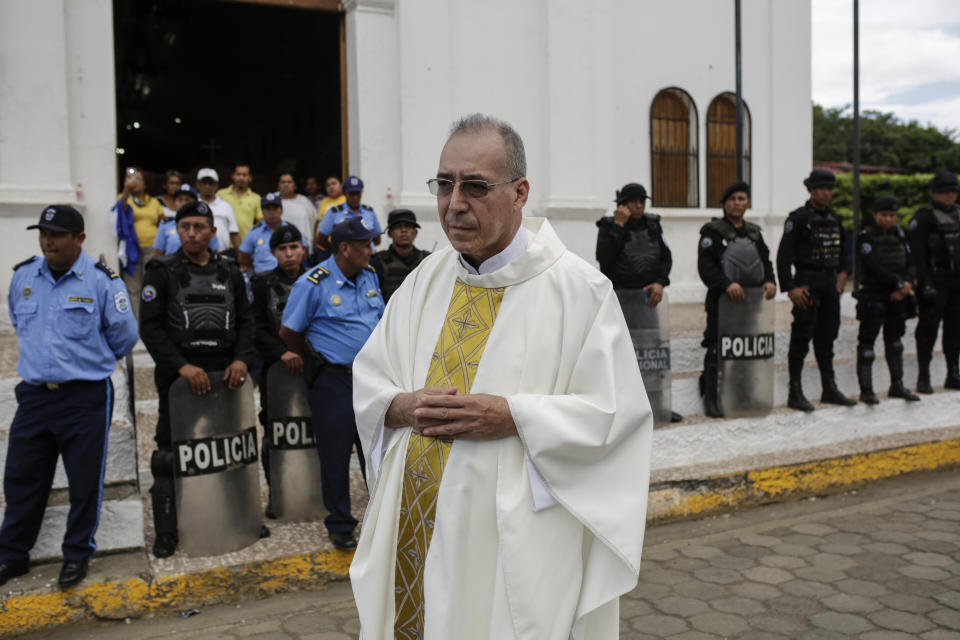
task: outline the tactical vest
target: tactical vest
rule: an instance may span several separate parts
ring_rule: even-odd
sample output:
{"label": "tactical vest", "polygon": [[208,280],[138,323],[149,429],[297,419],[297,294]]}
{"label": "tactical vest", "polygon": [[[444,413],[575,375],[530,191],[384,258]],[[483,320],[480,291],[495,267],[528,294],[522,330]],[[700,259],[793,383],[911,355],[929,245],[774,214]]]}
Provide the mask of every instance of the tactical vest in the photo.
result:
{"label": "tactical vest", "polygon": [[720,234],[725,242],[725,247],[721,256],[721,268],[726,277],[742,286],[751,287],[763,285],[764,280],[764,265],[757,247],[761,237],[760,228],[752,223],[744,222],[746,236],[738,236],[736,229],[730,224],[722,219],[716,219],[707,224],[709,228]]}
{"label": "tactical vest", "polygon": [[379,258],[382,269],[378,274],[380,281],[382,293],[386,302],[400,286],[406,277],[415,267],[419,265],[427,254],[426,252],[419,250],[415,250],[415,261],[409,266],[397,256],[388,250],[381,252]]}
{"label": "tactical vest", "polygon": [[639,288],[654,282],[659,272],[661,253],[659,234],[659,216],[652,214],[646,214],[647,221],[646,229],[636,228],[626,228],[628,236],[625,242],[609,277],[616,286],[626,288]]}
{"label": "tactical vest", "polygon": [[[934,261],[934,267],[948,270],[952,272],[956,271],[960,257],[960,211],[954,206],[947,212],[933,206],[932,211],[936,220],[938,233],[928,234],[929,252]],[[938,247],[942,247],[942,252],[938,251]]]}
{"label": "tactical vest", "polygon": [[[882,233],[875,226],[863,231],[871,246],[871,250],[878,266],[882,269],[895,274],[902,279],[907,275],[907,268],[908,260],[906,242],[902,230],[898,227],[894,227],[890,233]],[[863,286],[882,286],[868,270],[863,269]]]}
{"label": "tactical vest", "polygon": [[172,341],[180,349],[195,352],[215,352],[232,349],[236,339],[235,317],[236,299],[230,279],[230,267],[225,259],[217,257],[216,269],[203,273],[197,273],[190,263],[179,261],[168,268],[171,293],[167,308],[167,322]]}
{"label": "tactical vest", "polygon": [[271,327],[274,333],[278,333],[281,326],[282,317],[284,309],[292,289],[292,283],[284,282],[276,271],[272,271],[262,276],[264,280],[267,290],[267,308],[271,323]]}
{"label": "tactical vest", "polygon": [[841,229],[839,221],[833,216],[812,213],[806,226],[807,243],[805,245],[806,251],[802,252],[797,263],[798,269],[837,270],[840,266],[841,246]]}

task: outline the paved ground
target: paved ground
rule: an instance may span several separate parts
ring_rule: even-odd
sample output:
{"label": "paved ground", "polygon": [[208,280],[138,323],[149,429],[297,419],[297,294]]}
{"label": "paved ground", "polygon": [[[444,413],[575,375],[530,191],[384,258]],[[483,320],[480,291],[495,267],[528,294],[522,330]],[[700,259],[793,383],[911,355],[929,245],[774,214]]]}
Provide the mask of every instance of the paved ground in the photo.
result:
{"label": "paved ground", "polygon": [[[640,586],[621,601],[621,638],[635,640],[662,638],[693,640],[712,638],[767,638],[888,640],[914,638],[930,640],[960,637],[960,470],[883,481],[852,493],[757,508],[721,517],[648,528]],[[319,591],[286,594],[258,601],[208,607],[189,617],[176,616],[120,622],[102,622],[24,636],[25,640],[158,638],[172,635],[193,640],[255,638],[259,639],[344,640],[357,637],[359,628],[348,583],[338,581]]]}

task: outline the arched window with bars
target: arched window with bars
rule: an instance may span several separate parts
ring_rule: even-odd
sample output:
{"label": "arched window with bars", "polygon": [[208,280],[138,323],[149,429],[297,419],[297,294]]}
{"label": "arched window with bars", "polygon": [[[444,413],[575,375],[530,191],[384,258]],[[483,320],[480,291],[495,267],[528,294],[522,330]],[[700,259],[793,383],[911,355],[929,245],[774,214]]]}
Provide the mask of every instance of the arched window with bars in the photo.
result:
{"label": "arched window with bars", "polygon": [[[736,163],[736,97],[734,93],[726,92],[715,97],[708,108],[707,121],[707,207],[720,207],[720,198],[726,187],[735,182],[737,178]],[[742,172],[743,180],[749,183],[751,179],[751,119],[749,109],[744,101],[743,106],[743,163]]]}
{"label": "arched window with bars", "polygon": [[658,206],[689,207],[699,207],[698,154],[698,117],[695,105],[687,92],[675,87],[662,89],[654,98],[650,113],[650,126],[653,204]]}

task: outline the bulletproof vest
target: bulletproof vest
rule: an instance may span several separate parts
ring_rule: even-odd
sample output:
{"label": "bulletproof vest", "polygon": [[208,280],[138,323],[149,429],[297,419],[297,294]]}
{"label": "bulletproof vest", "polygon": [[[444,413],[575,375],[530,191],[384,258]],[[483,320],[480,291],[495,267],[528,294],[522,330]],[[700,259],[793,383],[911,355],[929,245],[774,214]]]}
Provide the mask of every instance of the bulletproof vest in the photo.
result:
{"label": "bulletproof vest", "polygon": [[278,333],[281,326],[283,311],[287,302],[292,287],[292,283],[288,283],[282,280],[275,270],[263,277],[268,291],[267,306],[272,328],[275,333]]}
{"label": "bulletproof vest", "polygon": [[[928,239],[930,246],[930,254],[934,257],[935,265],[946,268],[950,271],[956,271],[960,255],[960,211],[954,206],[947,212],[933,206],[932,210],[937,224],[938,234],[929,234]],[[942,253],[938,251],[938,244],[942,249]]]}
{"label": "bulletproof vest", "polygon": [[194,352],[213,352],[231,349],[235,342],[236,335],[234,315],[236,300],[230,279],[229,265],[224,259],[217,259],[216,269],[199,273],[188,264],[181,262],[172,266],[168,271],[171,279],[171,292],[176,292],[170,298],[167,308],[167,322],[173,342],[178,348]]}
{"label": "bulletproof vest", "polygon": [[385,301],[398,289],[406,277],[425,257],[425,253],[415,249],[416,260],[409,266],[398,257],[388,250],[380,253],[380,261],[382,269],[378,274],[380,280],[382,293]]}
{"label": "bulletproof vest", "polygon": [[841,229],[839,221],[834,216],[812,213],[806,226],[807,241],[805,245],[806,250],[801,252],[798,268],[804,268],[826,270],[836,270],[840,267],[841,244]]}
{"label": "bulletproof vest", "polygon": [[724,240],[726,245],[721,256],[721,266],[724,274],[732,281],[738,283],[742,286],[759,286],[763,284],[764,278],[764,266],[757,247],[760,237],[760,228],[750,223],[745,223],[746,236],[738,236],[736,229],[731,224],[719,219],[708,223],[708,227],[720,233]]}
{"label": "bulletproof vest", "polygon": [[659,226],[656,222],[660,217],[647,214],[646,228],[628,227],[626,231],[628,236],[609,276],[616,286],[627,288],[637,288],[645,286],[655,280],[658,274],[661,257],[661,251],[658,232]]}
{"label": "bulletproof vest", "polygon": [[[871,249],[878,266],[882,269],[898,275],[902,278],[907,275],[907,249],[902,230],[895,226],[890,233],[881,233],[878,229],[872,228],[866,233],[871,245]],[[863,269],[863,285],[876,284],[869,271]]]}

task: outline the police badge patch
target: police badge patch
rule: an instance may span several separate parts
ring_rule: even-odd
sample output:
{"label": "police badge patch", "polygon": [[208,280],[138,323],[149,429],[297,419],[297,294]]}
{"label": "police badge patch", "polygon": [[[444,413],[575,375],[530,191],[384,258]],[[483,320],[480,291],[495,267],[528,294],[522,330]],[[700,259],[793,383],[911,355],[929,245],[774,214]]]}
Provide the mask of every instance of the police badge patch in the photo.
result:
{"label": "police badge patch", "polygon": [[861,247],[861,252],[865,255],[870,254],[872,250],[871,244],[867,243],[863,243]]}
{"label": "police badge patch", "polygon": [[22,295],[25,299],[31,297],[31,296],[33,292],[31,287],[25,287],[22,291]]}
{"label": "police badge patch", "polygon": [[122,313],[126,313],[129,309],[129,301],[126,293],[121,291],[115,293],[114,298],[115,307],[118,312]]}
{"label": "police badge patch", "polygon": [[705,249],[710,247],[711,245],[712,247],[712,239],[708,237],[703,237],[701,240],[700,246]]}
{"label": "police badge patch", "polygon": [[787,233],[791,232],[793,228],[793,224],[792,221],[787,220],[785,223],[784,229],[786,233]]}
{"label": "police badge patch", "polygon": [[52,221],[55,216],[56,211],[52,208],[48,209],[44,212],[44,220],[47,221]]}
{"label": "police badge patch", "polygon": [[156,298],[157,293],[155,287],[151,285],[147,285],[143,290],[141,294],[142,301],[149,302]]}
{"label": "police badge patch", "polygon": [[915,230],[917,227],[917,221],[918,220],[914,219],[910,221],[909,226],[910,230]]}
{"label": "police badge patch", "polygon": [[342,298],[338,295],[335,294],[331,296],[330,301],[334,306],[339,306],[342,302]]}

